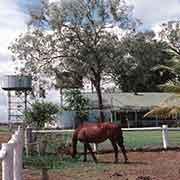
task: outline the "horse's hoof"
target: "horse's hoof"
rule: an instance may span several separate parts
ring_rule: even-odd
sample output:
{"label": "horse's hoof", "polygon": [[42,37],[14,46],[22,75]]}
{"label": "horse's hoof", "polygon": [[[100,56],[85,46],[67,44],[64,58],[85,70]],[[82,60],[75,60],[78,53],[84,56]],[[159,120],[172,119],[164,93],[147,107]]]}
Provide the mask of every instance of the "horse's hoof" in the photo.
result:
{"label": "horse's hoof", "polygon": [[84,158],[83,162],[87,162],[86,158],[85,160]]}
{"label": "horse's hoof", "polygon": [[116,160],[115,159],[114,164],[117,164],[118,162],[118,160]]}
{"label": "horse's hoof", "polygon": [[128,163],[128,159],[127,158],[124,162],[124,164],[127,164]]}

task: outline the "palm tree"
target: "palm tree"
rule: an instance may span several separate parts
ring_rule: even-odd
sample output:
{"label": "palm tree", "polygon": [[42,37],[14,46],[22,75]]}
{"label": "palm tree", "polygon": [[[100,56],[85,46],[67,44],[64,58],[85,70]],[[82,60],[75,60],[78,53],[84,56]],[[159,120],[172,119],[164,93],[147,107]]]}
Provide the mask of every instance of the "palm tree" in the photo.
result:
{"label": "palm tree", "polygon": [[171,60],[171,64],[169,67],[165,67],[159,66],[160,67],[155,67],[155,70],[160,68],[172,71],[174,71],[176,75],[176,79],[174,81],[170,81],[163,85],[161,85],[161,88],[166,92],[170,92],[174,93],[173,95],[155,107],[149,112],[144,115],[147,116],[159,116],[166,117],[174,115],[177,115],[180,111],[180,102],[178,105],[178,98],[180,98],[180,50],[180,26],[179,21],[175,22],[168,22],[167,24],[163,24],[162,29],[162,30],[159,34],[161,38],[162,41],[168,42],[168,47],[166,51],[167,51],[173,55],[172,62]]}
{"label": "palm tree", "polygon": [[164,85],[160,85],[161,89],[162,89],[166,92],[169,92],[174,93],[173,95],[169,97],[165,100],[161,102],[158,106],[152,107],[154,108],[143,116],[146,117],[153,117],[151,116],[165,117],[176,116],[179,112],[180,114],[180,105],[178,99],[179,97],[180,99],[180,81],[176,80],[177,81],[169,81],[165,84]]}

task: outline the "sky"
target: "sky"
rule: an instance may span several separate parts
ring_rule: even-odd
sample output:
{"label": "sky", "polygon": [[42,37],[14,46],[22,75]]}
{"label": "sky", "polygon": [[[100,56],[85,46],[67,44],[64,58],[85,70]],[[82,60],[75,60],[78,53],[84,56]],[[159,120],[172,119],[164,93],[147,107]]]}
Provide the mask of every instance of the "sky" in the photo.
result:
{"label": "sky", "polygon": [[[9,44],[22,32],[26,31],[26,24],[30,18],[27,13],[28,5],[29,3],[36,4],[38,3],[38,0],[0,0],[0,79],[4,75],[10,74],[14,74],[14,65],[11,59],[10,53],[8,49]],[[147,29],[155,27],[159,24],[172,20],[176,20],[180,19],[180,0],[153,0],[149,1],[145,0],[125,0],[130,4],[134,6],[134,17],[140,19],[143,24],[142,28]],[[7,93],[3,91],[0,86],[0,121],[7,121]],[[49,0],[52,1],[59,1],[57,0]]]}

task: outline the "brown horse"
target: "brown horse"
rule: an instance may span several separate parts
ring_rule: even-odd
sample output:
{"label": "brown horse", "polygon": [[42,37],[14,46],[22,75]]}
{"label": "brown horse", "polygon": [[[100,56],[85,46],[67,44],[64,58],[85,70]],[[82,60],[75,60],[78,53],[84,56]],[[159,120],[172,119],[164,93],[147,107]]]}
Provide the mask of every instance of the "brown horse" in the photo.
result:
{"label": "brown horse", "polygon": [[97,144],[103,142],[108,139],[111,141],[114,150],[115,156],[115,163],[119,162],[118,161],[118,146],[120,147],[124,157],[124,162],[126,163],[128,159],[127,157],[125,148],[123,144],[123,137],[121,127],[118,125],[110,122],[106,122],[104,123],[84,123],[78,127],[75,131],[73,135],[72,142],[73,147],[72,152],[72,157],[76,157],[75,156],[77,152],[77,142],[78,140],[83,143],[84,143],[84,161],[87,161],[87,149],[88,149],[92,156],[95,162],[97,163],[97,160],[91,147],[89,143],[95,143]]}

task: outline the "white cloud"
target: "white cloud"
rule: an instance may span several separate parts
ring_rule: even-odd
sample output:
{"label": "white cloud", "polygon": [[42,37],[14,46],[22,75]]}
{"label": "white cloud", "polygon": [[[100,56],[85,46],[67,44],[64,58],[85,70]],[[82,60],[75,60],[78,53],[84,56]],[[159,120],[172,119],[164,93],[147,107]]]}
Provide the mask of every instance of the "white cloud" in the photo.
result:
{"label": "white cloud", "polygon": [[0,49],[0,53],[8,53],[8,52],[7,48],[10,42],[21,32],[26,28],[26,24],[25,24],[28,18],[28,16],[22,12],[21,11],[19,7],[18,8],[17,0],[1,0],[0,3],[0,45],[1,43]]}
{"label": "white cloud", "polygon": [[[17,37],[17,35],[24,31],[26,28],[26,23],[29,17],[24,13],[23,13],[18,5],[18,1],[16,0],[0,0],[0,76],[1,78],[3,74],[12,74],[14,70],[14,65],[12,61],[11,60],[10,52],[8,51],[8,47],[11,42]],[[1,84],[0,87],[0,121],[7,121],[7,101],[6,93],[1,90]]]}
{"label": "white cloud", "polygon": [[171,20],[175,20],[180,19],[180,1],[178,0],[156,0],[152,1],[142,0],[126,0],[133,3],[135,8],[134,9],[134,16],[138,18],[145,24],[143,25],[151,27],[157,24]]}

